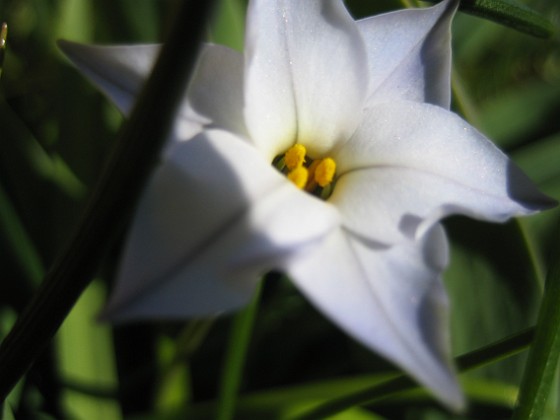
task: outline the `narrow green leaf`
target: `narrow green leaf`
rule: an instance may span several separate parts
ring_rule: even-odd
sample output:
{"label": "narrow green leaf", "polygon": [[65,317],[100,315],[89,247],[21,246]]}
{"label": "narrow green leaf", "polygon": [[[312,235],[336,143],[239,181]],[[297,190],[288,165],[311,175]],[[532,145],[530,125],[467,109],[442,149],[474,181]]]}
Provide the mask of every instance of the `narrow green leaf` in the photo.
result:
{"label": "narrow green leaf", "polygon": [[[105,301],[105,292],[102,282],[93,282],[82,295],[74,308],[61,327],[56,337],[59,372],[64,383],[88,383],[93,389],[108,390],[113,390],[117,388],[116,377],[116,370],[110,326],[92,322]],[[112,419],[117,420],[121,418],[117,401],[109,399],[100,399],[95,395],[89,395],[66,386],[62,392],[61,399],[66,411],[74,415],[92,419]]]}
{"label": "narrow green leaf", "polygon": [[243,50],[245,26],[245,13],[246,7],[240,0],[220,0],[215,18],[210,28],[210,39],[215,43],[228,46],[239,51]]}
{"label": "narrow green leaf", "polygon": [[542,38],[547,38],[551,37],[554,31],[554,27],[550,21],[536,12],[521,4],[515,3],[510,0],[461,0],[459,10],[477,16],[481,17],[512,28],[530,35]]}
{"label": "narrow green leaf", "polygon": [[92,6],[89,1],[83,1],[60,0],[58,11],[59,15],[56,20],[57,24],[56,33],[56,38],[61,38],[72,39],[78,42],[87,42],[91,40],[94,28],[94,23],[91,19],[92,13]]}
{"label": "narrow green leaf", "polygon": [[235,315],[233,322],[232,329],[225,360],[222,380],[219,399],[217,419],[222,420],[229,420],[234,418],[238,394],[241,383],[243,371],[245,365],[247,353],[259,302],[260,289],[258,286],[255,294],[248,306],[244,308]]}
{"label": "narrow green leaf", "polygon": [[159,357],[162,368],[155,401],[155,407],[158,412],[163,412],[172,411],[178,409],[183,409],[189,405],[192,399],[191,381],[191,377],[190,367],[188,363],[193,353],[200,345],[204,340],[215,321],[214,317],[190,320],[174,340],[165,336],[158,339]]}
{"label": "narrow green leaf", "polygon": [[537,419],[542,418],[554,379],[560,353],[560,258],[558,258],[558,246],[551,255],[551,262],[547,278],[534,341],[531,347],[520,390],[518,405],[513,415],[514,420]]}
{"label": "narrow green leaf", "polygon": [[[451,320],[452,348],[458,353],[463,353],[484,345],[496,339],[524,329],[535,323],[537,307],[541,297],[542,290],[534,277],[535,270],[526,242],[517,225],[513,222],[503,225],[482,225],[481,223],[463,218],[455,218],[447,221],[446,227],[448,234],[452,239],[452,259],[444,277],[452,306]],[[524,367],[523,358],[513,358],[504,363],[485,366],[479,374],[514,383],[519,383]]]}
{"label": "narrow green leaf", "polygon": [[[365,389],[335,398],[325,403],[320,404],[296,417],[299,420],[308,420],[320,418],[326,418],[355,406],[371,403],[387,398],[401,392],[414,389],[419,387],[410,377],[401,374]],[[530,329],[506,338],[456,358],[456,364],[461,372],[485,365],[508,357],[518,353],[526,348],[531,342],[534,331]]]}
{"label": "narrow green leaf", "polygon": [[189,365],[183,361],[179,362],[175,362],[177,344],[172,338],[163,336],[158,339],[158,358],[162,361],[158,362],[164,366],[163,372],[158,382],[154,406],[155,410],[159,412],[169,411],[179,408],[185,408],[191,398]]}
{"label": "narrow green leaf", "polygon": [[2,415],[1,419],[4,420],[16,420],[12,410],[8,403],[7,402],[3,404]]}
{"label": "narrow green leaf", "polygon": [[[321,404],[327,404],[335,394],[358,392],[366,387],[385,382],[396,374],[367,374],[294,385],[249,393],[240,397],[236,415],[240,418],[254,419],[267,418],[293,420]],[[461,379],[461,384],[468,398],[472,402],[512,409],[515,403],[518,393],[518,387],[507,382],[469,377]],[[393,398],[389,398],[378,402],[378,407],[401,406],[411,405],[421,402],[428,404],[433,401],[433,397],[425,390],[417,388],[406,392],[401,392]],[[178,410],[173,418],[211,418],[215,405],[214,401],[204,401],[192,406],[187,413],[180,414]],[[356,406],[344,410],[327,418],[352,419],[359,416],[372,413]],[[326,418],[321,415],[313,418]]]}

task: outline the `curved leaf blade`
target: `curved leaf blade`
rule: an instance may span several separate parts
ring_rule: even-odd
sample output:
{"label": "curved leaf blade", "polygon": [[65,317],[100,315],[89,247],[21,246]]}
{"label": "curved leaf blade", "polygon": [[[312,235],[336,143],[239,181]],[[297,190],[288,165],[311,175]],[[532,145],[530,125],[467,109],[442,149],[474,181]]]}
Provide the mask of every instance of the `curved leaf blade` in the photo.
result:
{"label": "curved leaf blade", "polygon": [[543,16],[522,4],[518,4],[508,0],[462,0],[459,6],[459,10],[477,16],[481,17],[512,28],[524,33],[541,38],[550,38],[555,29],[552,23]]}

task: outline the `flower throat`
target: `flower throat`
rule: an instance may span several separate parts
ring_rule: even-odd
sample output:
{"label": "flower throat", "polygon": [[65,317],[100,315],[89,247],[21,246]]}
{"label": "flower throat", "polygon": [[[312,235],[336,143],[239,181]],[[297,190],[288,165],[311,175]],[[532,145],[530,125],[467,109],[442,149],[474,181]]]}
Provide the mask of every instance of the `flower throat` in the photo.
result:
{"label": "flower throat", "polygon": [[299,188],[325,200],[331,195],[333,189],[334,179],[336,172],[336,164],[334,160],[329,157],[313,160],[306,156],[307,151],[304,145],[297,143],[292,146],[282,155],[277,156],[273,161],[273,165],[281,172],[287,176],[287,178]]}

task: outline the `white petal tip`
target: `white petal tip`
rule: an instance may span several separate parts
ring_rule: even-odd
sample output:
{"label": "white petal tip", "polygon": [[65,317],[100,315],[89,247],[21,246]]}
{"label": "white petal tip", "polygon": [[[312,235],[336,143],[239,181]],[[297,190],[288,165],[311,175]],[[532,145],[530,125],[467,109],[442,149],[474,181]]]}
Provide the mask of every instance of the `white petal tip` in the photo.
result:
{"label": "white petal tip", "polygon": [[96,321],[101,323],[122,324],[127,323],[132,321],[130,318],[123,317],[119,314],[119,310],[110,303],[103,308],[96,318]]}
{"label": "white petal tip", "polygon": [[73,62],[79,62],[81,57],[88,54],[89,50],[93,47],[87,45],[62,39],[56,40],[56,43],[58,48]]}
{"label": "white petal tip", "polygon": [[557,206],[558,202],[554,199],[540,192],[531,180],[514,164],[510,161],[507,168],[507,192],[509,197],[520,204],[524,208],[527,210],[526,214],[530,214],[539,211],[550,209]]}
{"label": "white petal tip", "polygon": [[448,409],[456,414],[462,414],[466,411],[467,407],[467,402],[462,392],[458,388],[453,394],[448,396],[445,400],[442,400],[442,404]]}

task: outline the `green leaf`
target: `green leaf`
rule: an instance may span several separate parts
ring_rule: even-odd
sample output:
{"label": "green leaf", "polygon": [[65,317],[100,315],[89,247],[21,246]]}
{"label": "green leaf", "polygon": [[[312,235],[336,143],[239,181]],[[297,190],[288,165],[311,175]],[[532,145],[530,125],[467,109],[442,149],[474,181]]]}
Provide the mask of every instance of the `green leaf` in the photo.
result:
{"label": "green leaf", "polygon": [[545,128],[553,109],[560,104],[560,86],[555,86],[543,81],[537,80],[518,84],[502,90],[497,94],[487,100],[479,106],[480,126],[487,136],[504,148],[510,148],[531,137],[531,133],[538,132],[539,128]]}
{"label": "green leaf", "polygon": [[12,410],[9,404],[7,402],[3,404],[2,415],[1,419],[4,420],[16,420]]}
{"label": "green leaf", "polygon": [[60,14],[57,20],[58,26],[56,29],[56,38],[63,38],[72,39],[78,42],[86,42],[91,41],[94,27],[91,19],[92,13],[92,4],[88,1],[83,1],[61,0],[59,7],[59,12]]}
{"label": "green leaf", "polygon": [[[113,390],[117,388],[116,379],[116,371],[110,327],[92,322],[99,311],[105,300],[105,291],[103,285],[99,282],[93,282],[82,295],[74,308],[63,324],[57,336],[57,350],[61,376],[64,383],[81,383],[88,384],[91,388],[105,390]],[[95,395],[89,395],[71,387],[66,387],[62,394],[62,401],[66,412],[92,419],[96,418],[119,419],[120,414],[117,402],[111,399],[100,399]]]}
{"label": "green leaf", "polygon": [[159,381],[154,406],[157,411],[169,411],[174,409],[183,407],[186,402],[190,400],[191,391],[190,386],[190,373],[187,363],[176,362],[177,348],[177,342],[169,337],[163,336],[158,341],[158,351],[160,362],[164,366],[164,370]]}
{"label": "green leaf", "polygon": [[[400,374],[369,387],[355,392],[346,393],[335,397],[324,403],[320,404],[297,416],[298,420],[324,418],[353,407],[380,401],[397,394],[402,404],[402,392],[414,390],[419,386],[413,380],[404,375]],[[527,330],[484,347],[456,358],[456,362],[461,372],[482,366],[511,356],[526,348],[532,338],[533,330]]]}
{"label": "green leaf", "polygon": [[476,378],[465,378],[460,382],[470,402],[482,402],[496,406],[506,407],[511,409],[514,405],[519,391],[518,387],[504,382],[480,379]]}
{"label": "green leaf", "polygon": [[258,308],[260,297],[260,288],[258,287],[252,299],[251,303],[236,314],[233,321],[231,334],[228,345],[225,362],[220,392],[220,398],[218,409],[217,418],[221,420],[229,420],[234,418],[238,395],[242,380],[243,373],[254,323]]}
{"label": "green leaf", "polygon": [[[333,399],[337,399],[340,395],[361,394],[364,389],[371,390],[373,386],[381,386],[385,383],[394,382],[396,376],[387,374],[367,374],[320,381],[246,394],[239,399],[238,409],[236,413],[236,418],[263,418],[286,419],[305,418],[307,414],[312,413],[308,418],[338,418],[342,419],[365,418],[378,418],[369,411],[361,408],[359,404],[343,406],[336,410],[316,412],[312,410],[322,407],[329,407]],[[465,378],[460,382],[470,401],[477,403],[510,409],[514,406],[518,391],[518,387],[501,381],[472,378]],[[402,392],[394,397],[387,397],[376,401],[376,406],[400,406],[417,402],[430,402],[434,400],[427,391],[417,388]],[[188,415],[193,418],[212,418],[213,409],[215,402],[205,402],[193,405],[187,413],[176,411],[174,418],[184,418]],[[515,338],[526,337],[526,334]],[[503,342],[509,345],[511,341]]]}
{"label": "green leaf", "polygon": [[[485,345],[499,337],[506,336],[529,327],[534,324],[541,291],[539,285],[526,243],[518,226],[513,222],[502,225],[492,225],[457,217],[446,221],[446,227],[452,242],[451,263],[444,277],[451,304],[451,335],[454,352],[463,353]],[[504,362],[485,367],[472,374],[517,383],[522,375],[524,361],[519,358],[513,358]]]}
{"label": "green leaf", "polygon": [[553,383],[560,354],[560,260],[558,256],[558,245],[551,255],[551,266],[548,274],[534,341],[531,347],[521,386],[518,405],[513,417],[515,420],[534,419],[541,419],[545,411],[546,403]]}
{"label": "green leaf", "polygon": [[246,7],[240,0],[221,0],[215,17],[210,28],[210,37],[211,41],[219,44],[228,46],[239,51],[243,49],[244,42],[245,22],[245,15]]}
{"label": "green leaf", "polygon": [[458,10],[481,17],[512,28],[530,35],[542,38],[550,38],[554,31],[554,27],[551,22],[536,12],[525,6],[514,2],[510,0],[461,0]]}

